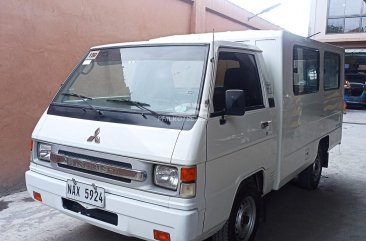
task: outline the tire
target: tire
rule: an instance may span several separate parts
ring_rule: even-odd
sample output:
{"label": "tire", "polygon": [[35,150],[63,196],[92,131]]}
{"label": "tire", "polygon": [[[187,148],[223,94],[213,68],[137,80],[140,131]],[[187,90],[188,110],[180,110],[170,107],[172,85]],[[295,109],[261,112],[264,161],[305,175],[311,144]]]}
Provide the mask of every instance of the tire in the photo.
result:
{"label": "tire", "polygon": [[322,164],[323,166],[322,159],[323,153],[321,148],[319,148],[318,153],[315,160],[313,164],[308,167],[298,175],[298,182],[301,187],[308,190],[313,190],[317,188],[319,184],[321,176],[322,170]]}
{"label": "tire", "polygon": [[225,224],[220,231],[219,231],[212,237],[212,241],[252,241],[256,233],[262,209],[262,198],[254,182],[248,182],[247,184],[243,185],[234,202],[230,216],[228,220]]}

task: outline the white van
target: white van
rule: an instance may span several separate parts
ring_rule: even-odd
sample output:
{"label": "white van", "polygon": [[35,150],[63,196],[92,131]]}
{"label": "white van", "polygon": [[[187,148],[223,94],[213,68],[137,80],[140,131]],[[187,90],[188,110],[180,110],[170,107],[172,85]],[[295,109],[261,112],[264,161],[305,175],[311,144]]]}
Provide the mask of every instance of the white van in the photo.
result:
{"label": "white van", "polygon": [[253,239],[263,210],[263,196],[273,190],[277,190],[295,177],[304,188],[314,189],[318,186],[322,168],[328,166],[328,151],[341,142],[344,65],[344,50],[336,47],[281,31],[242,31],[208,34],[174,36],[140,42],[106,45],[92,48],[67,79],[39,121],[32,135],[33,144],[30,168],[26,173],[27,189],[33,198],[66,214],[106,229],[147,240],[202,240],[213,235],[213,240],[247,241]]}

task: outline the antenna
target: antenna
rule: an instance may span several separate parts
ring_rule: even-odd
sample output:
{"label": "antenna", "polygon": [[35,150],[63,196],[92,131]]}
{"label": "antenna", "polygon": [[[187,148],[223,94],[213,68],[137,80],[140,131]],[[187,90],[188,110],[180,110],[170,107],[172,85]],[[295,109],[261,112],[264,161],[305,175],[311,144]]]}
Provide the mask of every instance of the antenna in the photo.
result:
{"label": "antenna", "polygon": [[212,34],[212,55],[211,62],[213,62],[215,58],[214,59],[215,55],[215,31],[213,27]]}
{"label": "antenna", "polygon": [[[214,80],[216,68],[215,70],[215,31],[213,28],[212,33],[212,58],[210,59],[211,65],[211,85],[209,89],[210,95],[213,90],[212,85],[212,80],[213,82],[213,86],[215,86],[215,80]],[[208,98],[206,101],[206,107],[207,107],[211,106],[209,104],[210,102]]]}
{"label": "antenna", "polygon": [[318,32],[316,33],[315,33],[311,35],[310,35],[306,38],[310,38],[317,35],[321,33],[322,32]]}
{"label": "antenna", "polygon": [[270,11],[275,8],[279,7],[281,4],[282,3],[278,3],[274,5],[265,9],[258,13],[250,17],[248,17],[248,21],[249,21],[253,18],[257,16]]}

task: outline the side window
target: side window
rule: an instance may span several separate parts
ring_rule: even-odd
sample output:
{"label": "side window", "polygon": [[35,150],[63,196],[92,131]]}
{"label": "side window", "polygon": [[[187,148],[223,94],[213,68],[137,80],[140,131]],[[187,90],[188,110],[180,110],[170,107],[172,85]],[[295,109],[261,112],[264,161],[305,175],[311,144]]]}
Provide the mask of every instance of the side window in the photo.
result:
{"label": "side window", "polygon": [[293,90],[295,95],[307,94],[317,92],[319,89],[319,51],[315,49],[308,48],[299,46],[295,46],[293,50]]}
{"label": "side window", "polygon": [[240,89],[244,91],[246,104],[246,110],[252,110],[264,107],[263,102],[262,91],[257,67],[254,55],[242,53],[228,52],[220,52],[218,61],[214,94],[213,98],[214,112],[221,111],[225,108],[225,91],[231,89]]}
{"label": "side window", "polygon": [[340,55],[335,53],[329,52],[325,52],[324,55],[324,90],[328,90],[337,89],[340,87]]}

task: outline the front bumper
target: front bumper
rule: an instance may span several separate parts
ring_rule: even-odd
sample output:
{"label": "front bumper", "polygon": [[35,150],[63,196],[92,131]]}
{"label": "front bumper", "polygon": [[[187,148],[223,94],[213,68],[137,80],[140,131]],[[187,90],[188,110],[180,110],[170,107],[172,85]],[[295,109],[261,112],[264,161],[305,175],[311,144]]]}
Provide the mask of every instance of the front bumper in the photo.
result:
{"label": "front bumper", "polygon": [[[105,193],[106,206],[102,209],[111,213],[117,214],[118,220],[117,226],[112,224],[68,210],[64,208],[62,199],[66,197],[66,182],[44,175],[35,172],[31,170],[26,172],[26,183],[29,194],[33,197],[33,192],[37,192],[41,194],[43,203],[64,213],[92,224],[124,235],[136,237],[147,240],[154,240],[153,231],[155,229],[169,233],[171,240],[197,240],[201,234],[202,230],[198,227],[202,227],[202,223],[204,213],[197,210],[181,210],[164,207],[116,195],[112,193]],[[96,208],[83,204],[81,205],[87,208]]]}

